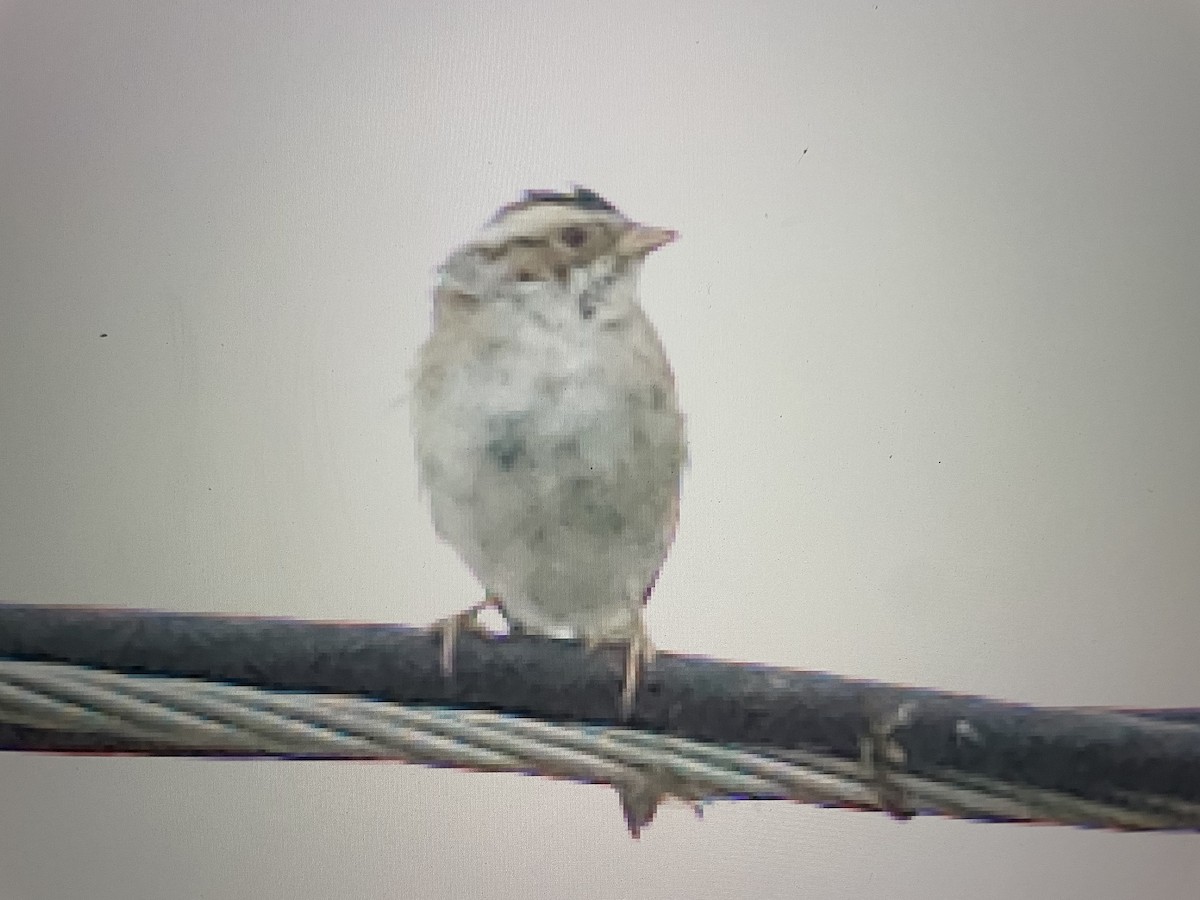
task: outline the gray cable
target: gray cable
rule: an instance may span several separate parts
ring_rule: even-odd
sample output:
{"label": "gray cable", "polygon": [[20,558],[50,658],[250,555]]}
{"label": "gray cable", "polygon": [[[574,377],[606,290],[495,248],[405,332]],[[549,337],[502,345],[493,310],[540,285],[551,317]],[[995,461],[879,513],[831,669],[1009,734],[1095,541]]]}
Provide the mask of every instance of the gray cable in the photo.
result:
{"label": "gray cable", "polygon": [[1128,829],[1200,829],[1200,804],[1171,798],[1125,792],[1112,803],[1081,799],[1065,793],[954,771],[917,776],[903,772],[885,733],[878,753],[866,752],[858,763],[820,753],[719,745],[621,726],[544,721],[491,711],[402,704],[337,694],[273,691],[193,678],[135,675],[64,664],[0,659],[0,724],[148,743],[190,754],[231,754],[360,759],[395,759],[487,771],[521,772],[615,785],[620,791],[651,795],[650,813],[659,796],[672,796],[692,803],[719,798],[787,799],[801,802],[995,820],[1037,821]]}

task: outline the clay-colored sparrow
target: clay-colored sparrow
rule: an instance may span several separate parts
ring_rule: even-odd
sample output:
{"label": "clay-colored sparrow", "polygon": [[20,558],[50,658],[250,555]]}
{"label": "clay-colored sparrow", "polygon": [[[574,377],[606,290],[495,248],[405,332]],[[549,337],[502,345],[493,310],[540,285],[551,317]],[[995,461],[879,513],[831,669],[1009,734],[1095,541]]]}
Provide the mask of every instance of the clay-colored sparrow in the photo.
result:
{"label": "clay-colored sparrow", "polygon": [[636,224],[591,190],[577,188],[571,193],[529,191],[522,200],[503,207],[475,238],[445,259],[434,298],[433,332],[419,353],[412,399],[412,422],[422,485],[429,493],[436,532],[455,548],[485,588],[486,600],[445,627],[444,666],[452,665],[454,627],[485,605],[498,606],[513,626],[541,634],[581,637],[589,645],[616,640],[628,645],[621,715],[630,713],[641,665],[653,657],[643,620],[643,606],[671,544],[676,527],[681,473],[686,455],[684,419],[678,408],[672,372],[655,330],[638,304],[638,277],[645,255],[675,239],[674,231]]}

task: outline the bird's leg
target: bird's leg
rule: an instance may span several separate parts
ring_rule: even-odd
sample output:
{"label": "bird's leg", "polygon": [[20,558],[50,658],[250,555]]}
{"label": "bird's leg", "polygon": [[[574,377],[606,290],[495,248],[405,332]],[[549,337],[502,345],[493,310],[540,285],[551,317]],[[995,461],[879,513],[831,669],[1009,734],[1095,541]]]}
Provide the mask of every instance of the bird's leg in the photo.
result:
{"label": "bird's leg", "polygon": [[654,660],[656,652],[645,625],[644,608],[639,606],[635,619],[635,627],[627,643],[623,683],[619,712],[621,721],[627,721],[631,715],[638,685],[643,672]]}
{"label": "bird's leg", "polygon": [[[620,721],[627,721],[632,713],[634,701],[643,671],[655,658],[656,651],[650,639],[644,620],[644,608],[639,606],[636,611],[632,629],[627,636],[620,641],[624,654],[623,678],[618,711]],[[613,642],[611,637],[607,638],[588,635],[584,637],[585,650],[592,652],[600,645]]]}
{"label": "bird's leg", "polygon": [[432,627],[441,634],[441,669],[443,676],[448,677],[453,674],[457,637],[462,629],[476,631],[480,630],[478,619],[480,613],[489,608],[497,609],[504,613],[502,601],[498,595],[487,591],[484,600],[456,614],[435,621]]}

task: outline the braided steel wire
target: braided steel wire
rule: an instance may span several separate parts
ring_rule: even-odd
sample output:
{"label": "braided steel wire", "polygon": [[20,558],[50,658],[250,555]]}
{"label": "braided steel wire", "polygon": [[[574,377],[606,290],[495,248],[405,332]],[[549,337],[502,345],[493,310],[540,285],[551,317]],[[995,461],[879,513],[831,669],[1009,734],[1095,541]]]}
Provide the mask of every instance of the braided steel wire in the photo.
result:
{"label": "braided steel wire", "polygon": [[[37,729],[95,735],[97,749],[146,746],[198,755],[259,755],[331,759],[391,759],[493,772],[520,772],[606,784],[696,802],[727,798],[774,799],[885,810],[871,766],[812,752],[783,753],[715,745],[625,727],[555,723],[490,711],[404,705],[351,696],[272,691],[196,679],[122,674],[63,664],[0,660],[0,722]],[[1089,802],[1058,791],[1031,789],[990,779],[948,774],[944,780],[892,772],[888,778],[917,812],[996,820],[1037,821],[1135,830],[1200,828],[1200,804],[1157,799],[1135,805]]]}

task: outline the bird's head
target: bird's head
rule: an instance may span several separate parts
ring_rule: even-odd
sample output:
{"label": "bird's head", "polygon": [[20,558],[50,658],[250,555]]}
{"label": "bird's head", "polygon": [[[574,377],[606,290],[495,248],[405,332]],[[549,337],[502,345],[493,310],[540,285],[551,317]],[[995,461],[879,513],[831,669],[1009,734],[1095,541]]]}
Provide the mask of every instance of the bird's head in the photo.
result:
{"label": "bird's head", "polygon": [[549,299],[565,294],[587,320],[600,305],[625,306],[624,301],[634,302],[633,289],[639,267],[646,255],[676,239],[676,231],[634,223],[603,197],[584,187],[568,192],[528,190],[520,200],[502,207],[473,240],[450,257],[442,269],[444,276],[456,283],[453,288],[480,300],[490,297],[523,300],[536,293]]}
{"label": "bird's head", "polygon": [[[672,230],[639,224],[630,220],[608,201],[587,188],[577,187],[570,193],[529,190],[521,200],[502,207],[472,243],[486,252],[534,257],[529,261],[542,263],[541,271],[535,266],[531,276],[553,275],[556,268],[586,265],[605,255],[627,260],[640,260],[650,252],[674,240],[677,235]],[[534,254],[521,254],[522,250],[535,250]]]}

